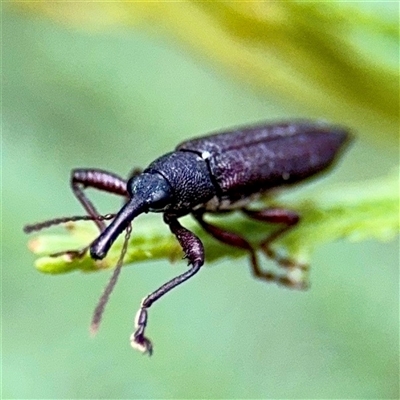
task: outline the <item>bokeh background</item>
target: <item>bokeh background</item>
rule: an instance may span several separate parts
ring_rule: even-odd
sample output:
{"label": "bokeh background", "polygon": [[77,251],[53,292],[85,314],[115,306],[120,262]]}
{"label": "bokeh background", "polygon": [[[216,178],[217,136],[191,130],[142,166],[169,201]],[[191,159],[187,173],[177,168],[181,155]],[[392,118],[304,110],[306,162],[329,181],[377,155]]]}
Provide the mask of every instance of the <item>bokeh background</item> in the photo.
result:
{"label": "bokeh background", "polygon": [[[319,191],[332,184],[385,176],[398,162],[398,4],[392,3],[302,3],[272,3],[271,8],[243,3],[219,5],[153,3],[154,9],[144,3],[38,3],[14,4],[3,7],[2,224],[2,398],[19,398],[399,398],[399,241],[350,243],[343,241],[320,247],[312,259],[312,289],[304,293],[287,290],[252,279],[246,258],[209,263],[197,277],[164,298],[151,309],[148,333],[155,343],[155,355],[150,359],[130,349],[128,339],[133,327],[133,318],[142,297],[184,269],[184,263],[148,262],[125,268],[109,304],[98,337],[91,339],[87,330],[92,311],[110,272],[52,276],[38,273],[33,266],[34,256],[28,252],[22,225],[56,216],[83,213],[68,187],[69,171],[76,167],[99,167],[124,175],[134,166],[143,166],[184,139],[218,129],[257,121],[303,117],[327,119],[348,125],[357,132],[357,141],[333,173],[313,187]],[[97,194],[93,195],[103,211],[114,211],[121,201]],[[162,224],[161,219],[148,216],[138,220],[137,224]],[[308,187],[294,191],[305,195]]]}

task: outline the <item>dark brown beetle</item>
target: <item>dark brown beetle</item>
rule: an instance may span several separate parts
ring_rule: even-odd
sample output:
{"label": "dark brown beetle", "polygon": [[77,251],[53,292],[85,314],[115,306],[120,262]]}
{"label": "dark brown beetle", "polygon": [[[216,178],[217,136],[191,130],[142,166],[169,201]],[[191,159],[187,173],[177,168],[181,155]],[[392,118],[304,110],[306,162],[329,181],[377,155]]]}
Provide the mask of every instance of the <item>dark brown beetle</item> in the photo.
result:
{"label": "dark brown beetle", "polygon": [[[126,229],[129,236],[131,221],[140,214],[150,212],[163,212],[164,221],[178,240],[191,267],[184,273],[174,278],[143,299],[141,307],[136,316],[136,329],[131,338],[132,345],[144,352],[152,353],[152,344],[144,334],[147,321],[147,309],[157,300],[172,289],[196,274],[204,263],[204,250],[201,240],[178,222],[178,218],[191,213],[204,230],[223,243],[246,250],[250,253],[252,270],[255,276],[267,280],[274,280],[289,286],[297,286],[288,276],[278,277],[270,272],[263,272],[258,266],[255,251],[247,240],[232,232],[228,232],[206,222],[203,218],[204,212],[216,213],[239,209],[255,220],[282,224],[281,228],[268,237],[261,245],[268,255],[272,255],[268,244],[299,221],[298,213],[284,209],[268,208],[257,211],[246,209],[247,205],[260,195],[271,189],[294,184],[325,170],[333,163],[339,151],[350,138],[348,131],[342,127],[319,122],[297,121],[246,127],[189,140],[178,145],[175,150],[157,159],[142,172],[135,170],[130,179],[126,180],[114,174],[96,169],[77,169],[72,171],[71,184],[73,192],[88,213],[87,219],[93,219],[102,233],[89,246],[92,259],[103,259],[117,237]],[[123,196],[128,200],[107,227],[103,220],[108,218],[101,216],[83,191],[86,186]],[[97,329],[105,304],[117,278],[122,262],[122,258],[95,311],[92,328]],[[54,220],[25,227],[25,231],[29,232],[57,223],[80,218],[74,217]],[[81,252],[67,252],[78,256],[84,253],[86,249]]]}

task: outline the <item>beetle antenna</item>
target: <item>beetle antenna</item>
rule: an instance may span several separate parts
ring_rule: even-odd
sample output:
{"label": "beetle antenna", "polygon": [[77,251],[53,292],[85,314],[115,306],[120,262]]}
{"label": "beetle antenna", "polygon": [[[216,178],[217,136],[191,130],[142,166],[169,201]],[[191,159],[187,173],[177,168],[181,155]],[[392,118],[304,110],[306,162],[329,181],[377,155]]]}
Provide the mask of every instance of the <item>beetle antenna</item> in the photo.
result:
{"label": "beetle antenna", "polygon": [[93,336],[97,333],[106,305],[113,290],[117,282],[123,264],[123,260],[126,254],[128,246],[128,242],[131,234],[132,228],[130,223],[126,228],[126,232],[122,250],[112,275],[99,300],[94,311],[90,328],[90,331]]}
{"label": "beetle antenna", "polygon": [[27,225],[25,225],[23,229],[25,233],[29,233],[51,227],[57,225],[70,222],[83,221],[93,221],[98,220],[102,221],[106,220],[110,220],[114,218],[116,214],[104,214],[106,215],[89,216],[91,215],[80,216],[76,216],[64,217],[56,218],[38,223]]}

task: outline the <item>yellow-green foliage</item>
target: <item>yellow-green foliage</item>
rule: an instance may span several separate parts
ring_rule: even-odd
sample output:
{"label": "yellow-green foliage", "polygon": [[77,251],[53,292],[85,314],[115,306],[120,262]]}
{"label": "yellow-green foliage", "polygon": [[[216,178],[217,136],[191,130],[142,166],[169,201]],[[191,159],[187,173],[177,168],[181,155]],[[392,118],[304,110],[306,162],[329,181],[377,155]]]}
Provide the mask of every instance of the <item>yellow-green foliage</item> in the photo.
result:
{"label": "yellow-green foliage", "polygon": [[111,25],[126,24],[149,30],[156,34],[168,35],[197,56],[240,79],[245,84],[251,84],[259,93],[272,94],[286,102],[297,102],[299,110],[313,115],[339,121],[363,133],[371,133],[380,140],[391,135],[392,140],[398,133],[398,58],[389,55],[397,53],[398,23],[393,6],[393,16],[377,13],[366,7],[356,6],[343,2],[307,2],[285,1],[263,2],[165,2],[59,2],[37,1],[16,4],[24,9],[43,13],[63,23],[77,25],[83,29],[102,30]]}

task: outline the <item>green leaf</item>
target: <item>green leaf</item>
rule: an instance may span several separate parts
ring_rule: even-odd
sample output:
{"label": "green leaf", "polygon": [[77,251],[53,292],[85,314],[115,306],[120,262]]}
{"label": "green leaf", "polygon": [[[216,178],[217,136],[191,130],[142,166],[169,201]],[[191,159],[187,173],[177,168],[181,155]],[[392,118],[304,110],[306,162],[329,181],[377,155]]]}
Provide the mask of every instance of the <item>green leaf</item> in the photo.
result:
{"label": "green leaf", "polygon": [[[268,200],[263,201],[264,205],[282,207],[297,211],[301,216],[301,222],[284,235],[272,243],[271,247],[278,261],[289,261],[295,265],[308,265],[315,249],[322,244],[345,238],[351,241],[360,241],[369,239],[386,240],[392,239],[399,233],[399,180],[397,171],[385,178],[357,183],[351,183],[326,189],[321,193],[314,193],[305,200],[288,201]],[[39,257],[35,262],[36,268],[41,272],[54,274],[63,273],[78,269],[86,272],[115,267],[120,256],[124,235],[120,237],[112,247],[104,260],[94,262],[87,253],[81,258],[74,258],[67,255],[52,257],[47,255],[65,250],[73,250],[85,248],[98,234],[93,223],[89,222],[67,223],[64,234],[41,234],[29,241],[29,249]],[[147,222],[135,220],[124,263],[129,264],[146,260],[165,259],[172,261],[182,258],[183,254],[177,241],[162,222],[146,215]],[[246,237],[256,247],[261,240],[276,229],[273,225],[251,221],[239,213],[226,216],[210,216],[206,219],[224,228],[238,233]],[[221,244],[206,234],[189,218],[185,217],[182,223],[200,237],[204,244],[206,252],[206,261],[211,262],[225,257],[234,258],[246,255],[244,251]]]}

